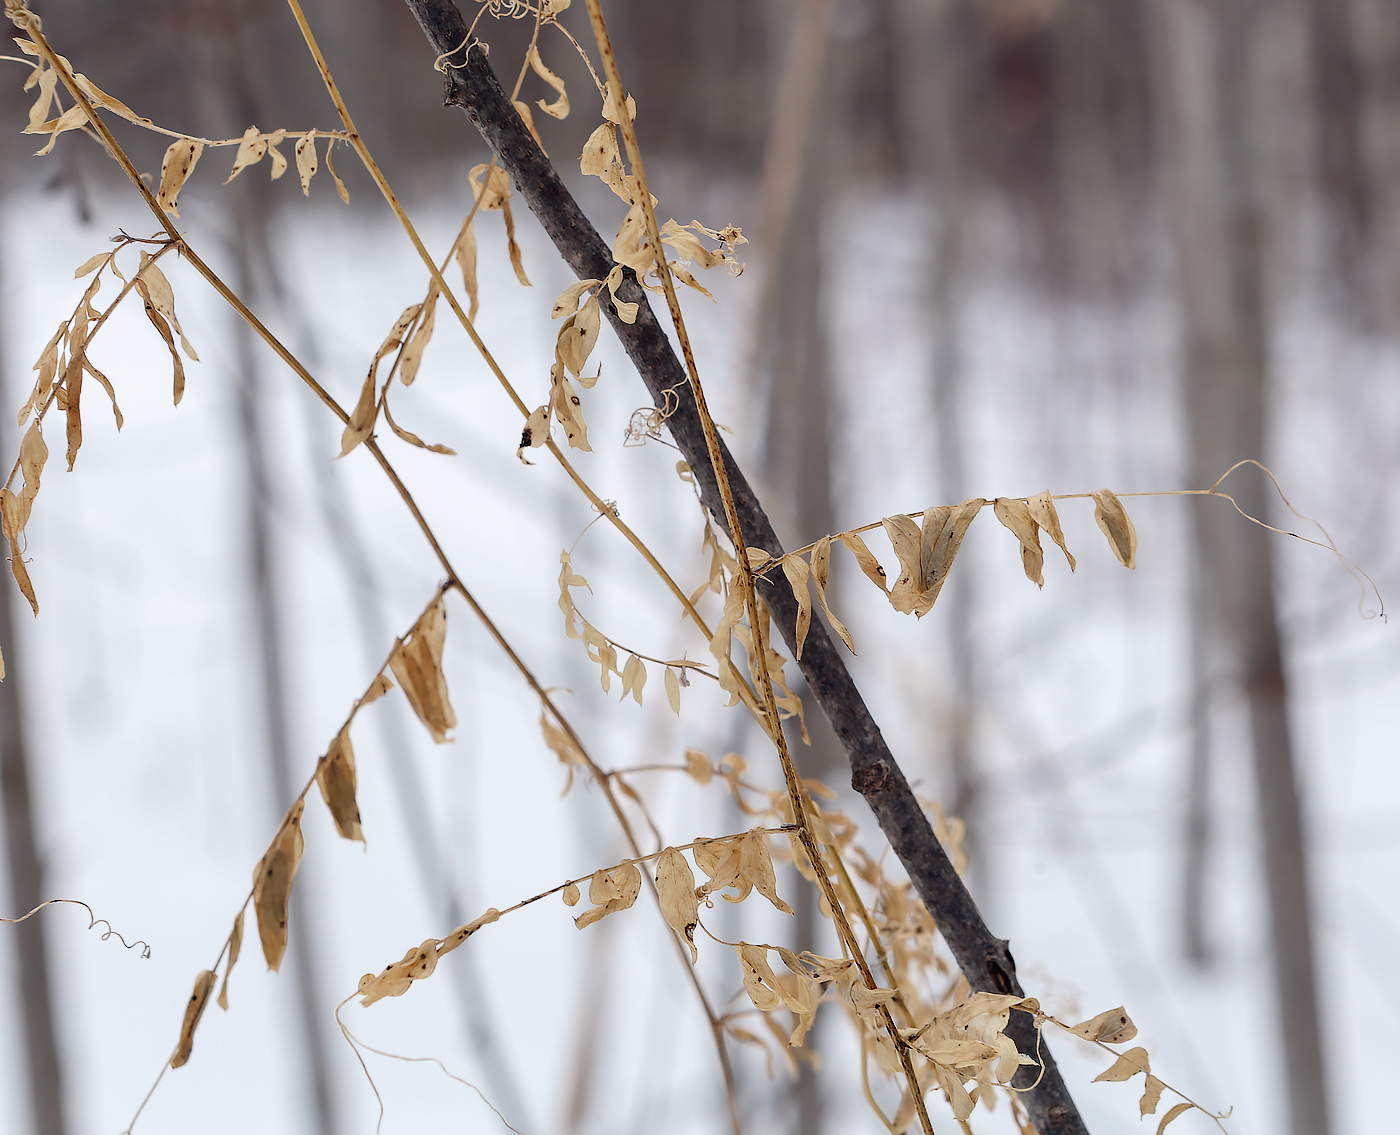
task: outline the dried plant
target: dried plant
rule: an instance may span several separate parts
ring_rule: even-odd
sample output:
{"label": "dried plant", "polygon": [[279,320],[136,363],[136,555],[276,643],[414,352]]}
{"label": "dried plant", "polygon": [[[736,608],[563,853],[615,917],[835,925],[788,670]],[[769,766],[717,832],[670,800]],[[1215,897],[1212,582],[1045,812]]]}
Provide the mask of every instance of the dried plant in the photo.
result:
{"label": "dried plant", "polygon": [[[857,1034],[867,1098],[889,1131],[933,1130],[925,1098],[939,1091],[960,1123],[1002,1096],[1024,1132],[1084,1130],[1061,1084],[1051,1121],[1046,1092],[1060,1081],[1040,1041],[1047,1024],[1075,1034],[1114,1057],[1100,1081],[1145,1077],[1140,1112],[1155,1115],[1164,1090],[1180,1100],[1163,1113],[1157,1132],[1198,1104],[1154,1074],[1144,1048],[1120,1049],[1137,1031],[1122,1007],[1071,1026],[1049,1015],[1004,972],[999,989],[959,972],[919,876],[890,874],[883,848],[865,847],[827,785],[797,775],[783,722],[793,718],[805,736],[804,706],[784,672],[825,635],[810,595],[850,652],[856,645],[829,595],[832,550],[839,544],[897,612],[922,618],[933,609],[970,526],[986,506],[1013,537],[1027,578],[1044,587],[1044,532],[1074,569],[1056,502],[1088,498],[1114,558],[1134,569],[1139,540],[1122,498],[1112,491],[967,500],[886,517],[785,552],[754,539],[756,501],[734,476],[710,414],[675,282],[713,299],[696,272],[740,272],[738,228],[659,220],[633,126],[638,109],[621,78],[598,0],[585,0],[598,63],[562,21],[571,1],[488,3],[436,60],[449,79],[471,67],[489,75],[479,30],[487,17],[534,22],[509,100],[516,132],[545,160],[532,113],[566,119],[575,103],[600,107],[578,155],[581,173],[599,178],[628,207],[602,271],[588,273],[582,253],[570,263],[581,277],[554,300],[555,361],[527,399],[505,374],[473,326],[478,309],[476,214],[501,213],[507,257],[520,284],[529,285],[511,202],[528,188],[503,154],[471,171],[473,206],[444,255],[431,257],[356,128],[297,0],[287,0],[343,123],[340,132],[248,129],[237,139],[210,140],[159,127],[101,90],[54,51],[25,0],[6,0],[37,96],[24,131],[47,136],[43,157],[71,130],[95,136],[123,169],[159,225],[152,238],[119,237],[75,272],[91,281],[34,366],[39,375],[18,419],[27,429],[1,499],[12,574],[37,615],[38,601],[26,568],[24,536],[48,456],[43,427],[53,406],[66,414],[67,466],[72,471],[82,442],[83,376],[103,386],[120,429],[116,391],[92,360],[96,334],[134,289],[170,357],[176,405],[186,382],[184,358],[198,360],[176,317],[174,290],[159,264],[172,253],[193,267],[342,422],[341,458],[363,448],[379,466],[426,538],[446,578],[350,705],[254,869],[252,885],[213,964],[198,974],[165,1072],[191,1059],[198,1025],[223,967],[217,1004],[227,1011],[229,977],[240,956],[249,904],[268,969],[278,969],[289,939],[289,900],[304,847],[301,825],[310,790],[317,787],[341,838],[364,842],[352,732],[360,712],[397,686],[435,742],[447,744],[457,723],[442,663],[450,593],[463,600],[538,699],[542,737],[564,767],[566,793],[578,773],[602,791],[632,854],[412,946],[344,999],[369,1006],[432,977],[439,961],[501,918],[558,893],[570,909],[589,903],[573,920],[579,931],[631,909],[646,889],[673,933],[678,960],[709,1021],[736,1131],[739,1127],[728,1043],[736,1040],[797,1066],[821,1005],[837,1004]],[[389,389],[414,382],[432,340],[439,301],[445,302],[523,418],[518,455],[546,449],[599,514],[622,534],[671,592],[708,663],[625,646],[586,616],[576,594],[589,588],[569,549],[561,552],[557,595],[567,637],[581,642],[606,694],[618,677],[622,696],[640,704],[657,669],[671,710],[679,710],[694,678],[704,677],[759,724],[774,750],[762,763],[729,753],[717,765],[695,748],[676,763],[610,770],[596,760],[548,690],[471,594],[375,437],[380,416],[402,443],[448,457],[453,450],[421,439],[390,415]],[[429,277],[421,298],[405,306],[370,360],[356,404],[344,409],[217,275],[173,224],[180,194],[207,148],[237,147],[226,184],[267,159],[273,181],[287,173],[289,141],[304,195],[323,161],[342,201],[349,197],[331,159],[338,143],[355,151],[413,244]],[[645,443],[692,413],[697,426],[677,470],[680,492],[697,494],[707,574],[690,592],[569,463],[566,451],[591,449],[585,399],[602,372],[586,373],[606,316],[620,330],[656,333],[646,291],[663,295],[684,360],[684,376],[655,390],[657,404],[627,426],[628,443]],[[726,942],[705,920],[717,897],[738,904],[758,896],[780,912],[793,910],[779,892],[774,857],[794,863],[835,928],[842,954],[830,958],[765,942]],[[754,828],[671,844],[653,823],[637,779],[659,771],[725,790]],[[104,112],[172,138],[153,192],[104,124]],[[734,949],[731,984],[744,990],[751,1008],[719,1009],[695,973],[700,950]],[[929,854],[962,869],[961,823],[932,802],[919,806]],[[854,765],[853,783],[873,801],[909,791],[899,770],[882,759]],[[587,62],[599,102],[574,98],[547,60],[555,50],[576,52]],[[452,5],[411,3],[425,28],[451,28]],[[894,1115],[880,1110],[870,1086],[872,1074],[900,1086]],[[862,535],[882,531],[898,571],[889,573]],[[94,299],[107,279],[119,282],[117,296],[101,311]],[[531,75],[549,93],[532,104],[519,96]],[[793,646],[791,660],[773,645],[773,620]],[[639,815],[653,834],[650,850],[636,832]],[[1189,493],[1229,498],[1217,485]],[[461,287],[443,275],[455,259]],[[341,1024],[357,1053],[366,1046]]]}

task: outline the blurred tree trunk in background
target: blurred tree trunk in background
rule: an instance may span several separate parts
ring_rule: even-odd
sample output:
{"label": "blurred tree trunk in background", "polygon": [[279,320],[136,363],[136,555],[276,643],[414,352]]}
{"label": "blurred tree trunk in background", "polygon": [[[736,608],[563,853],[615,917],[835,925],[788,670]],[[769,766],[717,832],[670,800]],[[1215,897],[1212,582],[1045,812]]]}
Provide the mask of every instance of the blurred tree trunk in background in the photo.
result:
{"label": "blurred tree trunk in background", "polygon": [[[12,918],[23,914],[47,899],[37,830],[22,698],[26,660],[18,648],[13,619],[16,603],[26,615],[31,611],[7,579],[0,600],[0,650],[7,673],[0,685],[0,802],[2,806],[9,900],[13,909],[3,912]],[[45,929],[46,917],[42,914],[4,930],[14,935],[14,973],[17,996],[23,1016],[23,1043],[33,1135],[65,1135],[61,1067],[56,1038]],[[18,451],[6,408],[0,419],[0,446],[6,454]],[[0,324],[0,394],[8,408],[11,392],[7,386],[3,353],[8,341]]]}
{"label": "blurred tree trunk in background", "polygon": [[[752,331],[751,376],[766,390],[764,475],[767,499],[776,503],[775,526],[787,548],[836,530],[832,477],[831,360],[824,285],[825,243],[833,195],[832,169],[848,150],[843,133],[813,127],[828,120],[839,100],[844,68],[828,51],[833,0],[799,0],[782,8],[788,15],[789,41],[775,103],[771,137],[766,154],[756,242],[764,255],[757,313]],[[844,754],[823,713],[808,713],[809,747],[789,735],[801,774],[826,780],[845,765]],[[793,1119],[795,1135],[818,1135],[825,1128],[820,1072],[799,1059]],[[816,888],[799,882],[794,887],[797,949],[818,952],[830,946],[817,940],[822,925]]]}
{"label": "blurred tree trunk in background", "polygon": [[[1263,200],[1263,114],[1269,108],[1258,83],[1269,32],[1257,0],[1233,0],[1225,4],[1158,0],[1160,106],[1168,126],[1171,177],[1165,193],[1174,226],[1186,404],[1191,434],[1191,471],[1197,486],[1210,486],[1235,460],[1264,456],[1269,372],[1266,266],[1268,229]],[[1194,511],[1201,567],[1201,600],[1215,641],[1210,645],[1241,690],[1248,712],[1263,850],[1274,969],[1292,1135],[1327,1135],[1328,1103],[1316,984],[1306,850],[1277,622],[1271,535],[1205,500]],[[1267,515],[1266,481],[1248,467],[1226,486],[1251,516]]]}
{"label": "blurred tree trunk in background", "polygon": [[[972,220],[964,155],[960,150],[958,131],[967,109],[965,55],[968,38],[956,4],[901,0],[897,9],[902,130],[909,175],[919,184],[930,227],[925,295],[929,383],[936,476],[932,498],[950,503],[962,499],[970,486],[960,418],[960,394],[966,379],[961,338],[961,301],[967,282],[964,275]],[[976,711],[977,654],[971,631],[971,618],[976,599],[975,575],[968,572],[957,583],[956,601],[945,610],[949,680],[940,722],[949,777],[948,811],[966,822],[964,842],[972,877],[985,886],[973,888],[980,903],[986,903],[985,884],[991,871],[978,810],[979,779],[973,746]]]}
{"label": "blurred tree trunk in background", "polygon": [[[272,529],[275,509],[267,392],[261,389],[257,337],[236,315],[233,321],[236,425],[244,459],[247,495],[245,536],[253,614],[252,643],[257,663],[271,793],[278,819],[296,790],[291,769],[292,742],[285,661],[284,623],[278,598]],[[305,1061],[310,1108],[318,1135],[338,1135],[324,1024],[330,1019],[331,1007],[316,989],[315,933],[306,880],[292,892],[289,974],[294,987],[299,1035],[292,1045]],[[256,121],[267,108],[257,99],[252,53],[245,44],[246,28],[238,15],[211,11],[198,40],[203,71],[214,83],[190,81],[203,117],[227,137],[239,134],[239,123]],[[228,188],[228,248],[233,262],[232,287],[255,310],[265,306],[272,258],[269,236],[271,205],[267,183],[257,177],[245,177]]]}

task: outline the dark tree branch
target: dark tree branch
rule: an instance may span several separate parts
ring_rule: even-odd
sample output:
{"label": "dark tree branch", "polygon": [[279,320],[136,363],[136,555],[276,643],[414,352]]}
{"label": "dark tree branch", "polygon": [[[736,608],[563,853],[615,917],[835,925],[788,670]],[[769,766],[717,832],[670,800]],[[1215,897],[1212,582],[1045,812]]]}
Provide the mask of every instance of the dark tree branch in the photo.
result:
{"label": "dark tree branch", "polygon": [[[1007,942],[992,935],[938,840],[824,627],[813,619],[798,666],[846,750],[852,769],[852,787],[863,795],[974,990],[1022,995]],[[469,29],[453,0],[405,0],[438,56],[451,53],[445,103],[463,110],[483,136],[570,268],[581,278],[603,279],[614,265],[609,248],[572,197],[510,103],[480,46],[463,47]],[[658,407],[674,396],[667,426],[694,473],[705,505],[723,528],[726,524],[695,405],[685,374],[642,289],[630,275],[618,297],[640,305],[634,324],[623,323],[610,308],[607,316]],[[1022,1096],[1041,1135],[1085,1135],[1086,1129],[1044,1045],[1039,1049],[1047,1067],[1037,1087]],[[778,557],[783,552],[769,519],[723,442],[721,446],[746,543]],[[786,583],[762,579],[759,589],[789,647],[793,648],[797,605]],[[1017,1012],[1007,1031],[1027,1053],[1036,1050],[1030,1017]],[[1031,1069],[1022,1069],[1017,1084],[1032,1082]]]}

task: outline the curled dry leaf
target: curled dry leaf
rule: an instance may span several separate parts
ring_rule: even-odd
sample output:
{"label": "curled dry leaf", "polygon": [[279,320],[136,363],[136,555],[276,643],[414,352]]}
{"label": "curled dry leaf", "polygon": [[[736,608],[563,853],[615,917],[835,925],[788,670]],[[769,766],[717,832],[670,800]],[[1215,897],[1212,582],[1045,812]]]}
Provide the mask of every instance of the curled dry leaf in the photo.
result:
{"label": "curled dry leaf", "polygon": [[1095,504],[1095,520],[1108,539],[1110,546],[1119,562],[1129,569],[1134,569],[1137,540],[1135,529],[1119,498],[1111,490],[1103,489],[1092,493]]}
{"label": "curled dry leaf", "polygon": [[277,147],[286,137],[286,130],[279,128],[268,140],[268,154],[271,166],[270,173],[270,180],[280,179],[285,173],[288,167],[288,163]]}
{"label": "curled dry leaf", "polygon": [[533,115],[529,104],[522,100],[513,100],[512,104],[520,116],[533,139],[543,155],[548,158],[547,151],[533,121]]}
{"label": "curled dry leaf", "polygon": [[268,967],[274,971],[278,970],[286,947],[288,935],[288,910],[291,887],[305,846],[300,824],[305,804],[304,799],[298,801],[287,815],[267,851],[255,870],[253,888],[253,905],[257,915],[260,940]]}
{"label": "curled dry leaf", "polygon": [[316,766],[315,779],[333,819],[338,833],[342,838],[364,842],[356,796],[357,780],[354,754],[348,724],[335,738]]}
{"label": "curled dry leaf", "polygon": [[580,376],[594,348],[600,331],[600,303],[596,294],[586,301],[576,314],[569,317],[561,328],[557,340],[557,356],[574,376]]}
{"label": "curled dry leaf", "polygon": [[192,172],[203,151],[204,142],[182,137],[168,147],[163,158],[157,200],[172,216],[179,217],[177,201],[180,190]]}
{"label": "curled dry leaf", "polygon": [[854,532],[846,532],[839,535],[843,545],[852,553],[863,573],[884,592],[888,594],[889,586],[885,571],[859,534]]}
{"label": "curled dry leaf", "polygon": [[216,977],[214,971],[204,970],[197,976],[193,991],[187,1003],[178,1044],[169,1062],[170,1067],[177,1068],[186,1063],[192,1051],[194,1032],[205,1008]]}
{"label": "curled dry leaf", "polygon": [[1185,1112],[1197,1106],[1189,1102],[1182,1102],[1176,1104],[1166,1112],[1158,1126],[1155,1135],[1162,1135],[1168,1125]]}
{"label": "curled dry leaf", "polygon": [[328,144],[326,152],[326,166],[333,180],[339,195],[343,203],[349,204],[349,195],[348,190],[335,168],[332,155],[333,147],[337,139],[331,138]]}
{"label": "curled dry leaf", "polygon": [[354,410],[342,433],[342,449],[338,457],[344,457],[366,439],[372,432],[378,411],[377,386],[377,368],[382,359],[399,347],[408,331],[420,314],[423,305],[413,303],[403,310],[373,358]]}
{"label": "curled dry leaf", "polygon": [[548,68],[544,63],[535,45],[531,44],[527,52],[527,61],[536,74],[557,92],[558,96],[553,103],[547,103],[542,99],[538,100],[537,104],[541,110],[553,117],[561,120],[567,117],[570,108],[564,80]]}
{"label": "curled dry leaf", "polygon": [[643,705],[642,692],[647,680],[647,671],[643,660],[635,655],[631,655],[624,666],[622,673],[622,692],[621,697],[625,698],[630,692],[638,705]]}
{"label": "curled dry leaf", "polygon": [[473,920],[458,927],[438,944],[438,958],[454,950],[484,926],[498,921],[502,913],[496,908],[492,907]]}
{"label": "curled dry leaf", "polygon": [[782,568],[799,608],[795,626],[796,640],[795,658],[800,661],[811,620],[811,598],[808,583],[810,572],[809,564],[797,555],[783,557],[781,561]]}
{"label": "curled dry leaf", "polygon": [[1071,1032],[1088,1040],[1112,1044],[1122,1043],[1134,1038],[1137,1033],[1136,1027],[1127,1014],[1123,1006],[1099,1014],[1092,1018],[1072,1027]]}
{"label": "curled dry leaf", "polygon": [[463,278],[463,287],[469,299],[468,321],[474,321],[479,307],[479,291],[477,277],[477,244],[474,229],[474,221],[468,220],[464,225],[454,249],[454,254]]}
{"label": "curled dry leaf", "polygon": [[826,593],[829,574],[831,537],[825,536],[818,540],[811,553],[810,562],[811,579],[815,583],[818,597],[828,620],[852,654],[856,654],[852,638],[848,629],[834,614],[829,605]]}
{"label": "curled dry leaf", "polygon": [[457,948],[482,927],[498,920],[502,914],[497,908],[490,908],[479,917],[455,929],[444,939],[426,939],[420,945],[410,948],[400,960],[391,964],[378,974],[364,974],[356,988],[363,1006],[368,1006],[385,997],[400,996],[409,989],[413,981],[427,978],[434,972],[440,959]]}
{"label": "curled dry leaf", "polygon": [[1154,1076],[1149,1074],[1145,1079],[1144,1091],[1139,1103],[1140,1109],[1140,1115],[1154,1114],[1158,1105],[1165,1084]]}
{"label": "curled dry leaf", "polygon": [[729,839],[719,840],[703,840],[697,843],[693,852],[696,863],[709,878],[698,890],[697,897],[708,902],[709,894],[733,887],[737,894],[721,896],[730,902],[741,902],[755,889],[781,911],[791,915],[793,909],[779,897],[776,891],[776,879],[765,835],[760,831],[754,830]]}
{"label": "curled dry leaf", "polygon": [[457,723],[442,666],[442,656],[446,627],[445,602],[440,594],[393,652],[390,664],[393,672],[416,714],[439,744],[450,740],[447,734]]}
{"label": "curled dry leaf", "polygon": [[310,130],[294,146],[294,153],[302,191],[305,196],[309,196],[309,187],[318,167],[315,139],[316,131]]}
{"label": "curled dry leaf", "polygon": [[1019,539],[1021,547],[1021,556],[1025,573],[1030,580],[1043,588],[1043,554],[1040,543],[1037,522],[1033,519],[1028,502],[1020,499],[997,498],[994,502],[994,512],[998,520]]}
{"label": "curled dry leaf", "polygon": [[628,863],[609,871],[601,870],[594,873],[590,882],[589,899],[596,905],[575,919],[576,927],[583,929],[612,913],[630,908],[635,902],[641,887],[641,874],[636,865]]}
{"label": "curled dry leaf", "polygon": [[1048,490],[1026,499],[1031,517],[1038,526],[1049,534],[1051,538],[1062,550],[1072,571],[1076,568],[1075,558],[1069,551],[1066,544],[1057,511],[1050,494]]}
{"label": "curled dry leaf", "polygon": [[395,436],[413,446],[431,452],[455,457],[456,451],[446,445],[438,443],[427,443],[415,434],[398,425],[391,412],[388,397],[388,391],[387,386],[381,393],[381,402],[387,422]]}
{"label": "curled dry leaf", "polygon": [[435,315],[439,291],[435,280],[431,286],[422,308],[417,328],[402,353],[398,372],[401,383],[406,387],[412,384],[419,370],[424,352],[433,335],[435,327]]}
{"label": "curled dry leaf", "polygon": [[548,404],[536,408],[529,416],[521,434],[520,444],[517,450],[517,458],[525,464],[534,464],[523,456],[524,449],[542,447],[549,438],[550,406]]}
{"label": "curled dry leaf", "polygon": [[228,940],[228,959],[222,984],[216,1001],[222,1010],[228,1011],[228,983],[231,972],[238,960],[241,950],[244,926],[245,910],[240,910],[235,919],[232,931]]}
{"label": "curled dry leaf", "polygon": [[698,904],[693,873],[683,854],[674,848],[664,849],[658,858],[656,880],[661,911],[668,925],[684,938],[690,949],[693,964],[698,960],[698,952],[694,944],[694,935],[698,922]]}
{"label": "curled dry leaf", "polygon": [[247,128],[240,142],[231,171],[224,184],[228,184],[244,170],[260,161],[267,151],[268,141],[261,136],[256,126],[254,125]]}
{"label": "curled dry leaf", "polygon": [[1149,1056],[1143,1047],[1134,1047],[1120,1055],[1113,1065],[1102,1073],[1095,1077],[1094,1082],[1106,1081],[1115,1082],[1125,1081],[1139,1073],[1150,1074]]}

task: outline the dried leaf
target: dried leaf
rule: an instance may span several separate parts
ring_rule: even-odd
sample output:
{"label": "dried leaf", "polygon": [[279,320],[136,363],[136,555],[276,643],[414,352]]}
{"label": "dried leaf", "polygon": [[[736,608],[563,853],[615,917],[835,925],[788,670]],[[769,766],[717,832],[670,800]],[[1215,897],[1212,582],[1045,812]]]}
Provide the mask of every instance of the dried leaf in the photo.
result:
{"label": "dried leaf", "polygon": [[843,545],[852,553],[863,573],[884,592],[888,594],[888,583],[885,571],[859,534],[852,532],[839,534]]}
{"label": "dried leaf", "polygon": [[766,837],[761,831],[749,831],[740,838],[740,870],[759,893],[770,901],[782,913],[793,914],[792,908],[778,896],[776,889],[776,879]]}
{"label": "dried leaf", "polygon": [[87,114],[81,104],[76,104],[67,110],[58,118],[42,124],[40,131],[33,131],[26,128],[25,133],[40,132],[47,129],[50,134],[49,141],[33,156],[45,156],[52,151],[59,136],[66,132],[87,126],[89,121]]}
{"label": "dried leaf", "polygon": [[621,697],[625,699],[629,691],[638,705],[643,705],[642,692],[647,680],[647,671],[643,660],[635,655],[631,655],[624,666],[622,673],[622,690]]}
{"label": "dried leaf", "polygon": [[1046,531],[1063,552],[1072,571],[1076,568],[1075,557],[1068,551],[1056,508],[1048,490],[1027,499],[1027,504],[1032,518],[1039,527]]}
{"label": "dried leaf", "polygon": [[12,574],[22,593],[31,606],[33,613],[37,616],[39,612],[36,596],[24,562],[16,545],[12,543],[11,550],[10,563]]}
{"label": "dried leaf", "polygon": [[73,76],[77,84],[92,101],[129,121],[146,128],[151,128],[156,125],[149,119],[139,116],[119,100],[97,87],[84,74],[78,73]]}
{"label": "dried leaf", "polygon": [[327,752],[318,763],[314,777],[341,837],[364,842],[356,796],[357,780],[354,754],[348,724],[332,742]]}
{"label": "dried leaf", "polygon": [[197,353],[184,335],[176,316],[173,290],[164,274],[149,255],[142,252],[137,286],[143,296],[148,298],[179,336],[182,348],[191,361],[199,361]]}
{"label": "dried leaf", "polygon": [[400,960],[388,966],[379,975],[367,974],[362,977],[356,991],[362,998],[361,1004],[366,1007],[385,997],[400,996],[408,990],[414,980],[425,978],[435,970],[440,948],[439,940],[432,938],[424,940],[419,946],[410,948]]}
{"label": "dried leaf", "polygon": [[641,874],[635,864],[624,864],[610,871],[599,870],[591,877],[589,899],[596,905],[575,919],[576,927],[583,929],[611,913],[630,908],[635,902],[641,887]]}
{"label": "dried leaf", "polygon": [[670,667],[665,668],[664,680],[669,706],[678,717],[680,713],[680,683],[675,671]]}
{"label": "dried leaf", "polygon": [[363,383],[356,405],[342,433],[342,448],[338,456],[342,458],[352,451],[368,437],[372,431],[377,414],[378,403],[376,398],[377,386],[377,359]]}
{"label": "dried leaf", "polygon": [[311,130],[298,140],[294,148],[294,153],[303,194],[309,197],[309,187],[318,167],[315,143],[316,132]]}
{"label": "dried leaf", "polygon": [[214,971],[205,970],[200,972],[196,979],[193,991],[187,1004],[181,1028],[179,1043],[169,1062],[170,1067],[177,1068],[185,1064],[192,1052],[194,1031],[205,1008],[216,977]]}
{"label": "dried leaf", "polygon": [[687,771],[690,776],[702,785],[708,784],[714,773],[714,768],[706,754],[696,749],[689,749],[686,753]]}
{"label": "dried leaf", "polygon": [[800,660],[811,620],[811,598],[808,584],[810,569],[808,563],[795,555],[782,557],[781,565],[798,606],[798,611],[795,628],[796,640],[795,659]]}
{"label": "dried leaf", "polygon": [[573,375],[580,375],[595,346],[600,331],[600,303],[596,294],[588,299],[575,315],[569,317],[560,329],[557,342],[558,356]]}
{"label": "dried leaf", "polygon": [[1039,540],[1038,525],[1032,516],[1027,500],[998,498],[994,502],[994,511],[997,519],[1017,537],[1021,545],[1021,556],[1025,573],[1030,580],[1043,588],[1043,554]]}
{"label": "dried leaf", "polygon": [[502,210],[506,230],[509,256],[513,269],[520,284],[526,287],[532,286],[524,270],[522,254],[516,239],[514,221],[508,198],[502,204]]}
{"label": "dried leaf", "polygon": [[816,586],[817,595],[828,620],[852,654],[856,654],[852,638],[848,629],[834,614],[830,608],[826,594],[829,572],[831,537],[825,536],[818,540],[811,553],[810,566],[811,577]]}
{"label": "dried leaf", "polygon": [[477,261],[477,245],[474,230],[474,222],[469,221],[464,226],[455,248],[454,253],[462,274],[464,289],[469,298],[468,320],[474,321],[479,307],[478,285],[476,269]]}
{"label": "dried leaf", "polygon": [[1137,1029],[1122,1006],[1121,1006],[1101,1013],[1073,1027],[1070,1031],[1088,1040],[1114,1044],[1125,1042],[1136,1036]]}
{"label": "dried leaf", "polygon": [[366,693],[362,696],[357,704],[357,708],[362,708],[376,701],[393,688],[393,684],[386,676],[381,673],[374,679]]}
{"label": "dried leaf", "polygon": [[562,120],[567,117],[569,110],[569,103],[563,79],[549,69],[543,62],[535,45],[531,44],[528,50],[526,59],[535,72],[559,94],[553,103],[547,104],[543,99],[536,101],[539,108],[554,118]]}
{"label": "dried leaf", "polygon": [[572,314],[576,311],[583,294],[601,282],[595,279],[584,279],[575,282],[564,289],[556,299],[551,312],[551,318],[556,319]]}
{"label": "dried leaf", "polygon": [[1120,500],[1111,490],[1103,489],[1091,494],[1096,504],[1095,518],[1098,525],[1108,539],[1110,546],[1119,562],[1129,569],[1135,569],[1135,555],[1137,548],[1137,537],[1135,529]]}
{"label": "dried leaf", "polygon": [[268,155],[271,163],[270,180],[280,179],[286,172],[288,164],[284,156],[278,151],[277,147],[286,137],[286,129],[279,129],[268,139]]}
{"label": "dried leaf", "polygon": [[489,909],[475,919],[457,928],[437,945],[437,954],[439,958],[455,949],[485,925],[491,924],[499,920],[501,912],[495,907]]}
{"label": "dried leaf", "polygon": [[567,442],[572,447],[585,452],[592,452],[588,441],[587,424],[582,411],[581,402],[565,373],[566,365],[561,359],[557,358],[551,369],[551,393],[550,410],[564,429]]}
{"label": "dried leaf", "polygon": [[766,947],[740,942],[736,948],[741,964],[744,988],[755,1007],[764,1012],[772,1011],[782,1004],[778,980],[767,960],[767,951]]}
{"label": "dried leaf", "polygon": [[438,443],[427,443],[411,432],[398,425],[391,413],[388,398],[387,386],[382,395],[382,404],[386,420],[394,434],[402,440],[416,447],[432,452],[446,455],[455,456],[456,451],[445,445]]}
{"label": "dried leaf", "polygon": [[440,595],[393,651],[390,666],[414,711],[438,743],[445,743],[450,739],[447,735],[457,724],[442,666],[442,654],[446,629],[445,602]]}
{"label": "dried leaf", "polygon": [[680,851],[673,848],[664,849],[658,858],[656,880],[661,911],[669,926],[684,938],[690,949],[693,964],[698,960],[698,952],[694,944],[694,935],[698,922],[698,900],[696,896],[694,876],[688,863]]}
{"label": "dried leaf", "polygon": [[563,889],[562,896],[565,905],[571,908],[577,905],[581,897],[581,893],[579,888],[576,883],[571,882]]}
{"label": "dried leaf", "polygon": [[1196,1106],[1189,1102],[1182,1102],[1174,1105],[1163,1117],[1154,1135],[1161,1135],[1169,1124],[1182,1114]]}
{"label": "dried leaf", "polygon": [[109,252],[95,254],[83,263],[74,273],[74,278],[79,279],[89,274],[95,269],[112,258],[114,254]]}
{"label": "dried leaf", "polygon": [[203,151],[204,142],[182,137],[168,147],[162,160],[160,181],[157,197],[158,203],[173,216],[178,217],[177,199],[182,186],[191,174]]}
{"label": "dried leaf", "polygon": [[241,952],[241,946],[243,934],[245,910],[240,910],[235,919],[233,929],[228,940],[228,959],[217,1002],[221,1009],[228,1011],[228,983],[231,972],[237,962]]}
{"label": "dried leaf", "polygon": [[1154,1114],[1156,1110],[1165,1084],[1154,1076],[1149,1074],[1145,1080],[1144,1091],[1140,1101],[1140,1115]]}
{"label": "dried leaf", "polygon": [[925,588],[925,576],[921,561],[921,544],[922,536],[919,526],[907,516],[884,517],[881,522],[885,532],[890,541],[901,568],[900,574],[889,593],[890,602],[896,611],[903,613],[915,612]]}
{"label": "dried leaf", "polygon": [[80,412],[80,400],[83,371],[81,352],[71,358],[66,370],[63,392],[65,397],[67,450],[66,457],[68,471],[72,471],[77,454],[82,442],[82,432]]}
{"label": "dried leaf", "polygon": [[304,847],[301,825],[305,802],[299,799],[286,817],[254,873],[253,904],[257,915],[260,940],[268,967],[274,971],[278,970],[286,947],[288,934],[288,910],[291,888]]}
{"label": "dried leaf", "polygon": [[331,138],[328,144],[326,152],[326,166],[334,181],[339,196],[344,203],[349,204],[349,195],[348,190],[334,167],[332,156],[333,147],[337,139]]}
{"label": "dried leaf", "polygon": [[260,135],[256,125],[247,128],[241,140],[232,169],[224,184],[228,184],[244,170],[260,161],[267,151],[267,140]]}
{"label": "dried leaf", "polygon": [[177,351],[169,324],[159,312],[149,297],[146,283],[138,276],[136,283],[136,288],[143,298],[145,312],[149,320],[165,342],[172,360],[174,403],[177,407],[183,396],[185,381],[183,364]]}
{"label": "dried leaf", "polygon": [[[622,120],[619,114],[616,97],[617,91],[610,82],[608,93],[605,97],[601,113],[605,120],[612,123],[621,124]],[[636,104],[633,96],[629,95],[624,100],[629,121],[635,121],[636,111]]]}
{"label": "dried leaf", "polygon": [[1104,1081],[1115,1082],[1125,1081],[1139,1073],[1150,1073],[1148,1052],[1143,1047],[1134,1047],[1120,1055],[1113,1065],[1095,1078],[1094,1082]]}

